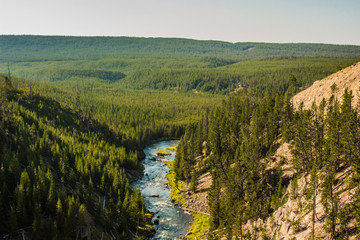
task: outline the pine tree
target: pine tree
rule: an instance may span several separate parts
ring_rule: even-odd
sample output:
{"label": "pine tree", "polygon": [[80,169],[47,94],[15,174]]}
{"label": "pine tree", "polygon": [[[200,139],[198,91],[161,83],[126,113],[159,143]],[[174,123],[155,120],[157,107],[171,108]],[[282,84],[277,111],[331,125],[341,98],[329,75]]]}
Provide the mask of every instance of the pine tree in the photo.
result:
{"label": "pine tree", "polygon": [[343,100],[341,107],[341,114],[340,118],[341,124],[341,136],[342,136],[340,140],[342,144],[344,151],[344,159],[347,165],[351,166],[355,162],[359,159],[356,158],[357,153],[355,153],[355,148],[354,144],[356,143],[356,114],[352,107],[352,101],[353,97],[352,92],[346,89],[344,93]]}
{"label": "pine tree", "polygon": [[32,219],[33,218],[29,218],[31,213],[29,212],[31,204],[30,200],[32,195],[31,182],[30,178],[27,172],[23,171],[21,175],[20,182],[15,192],[16,192],[16,208],[21,225],[22,226],[27,226],[28,224]]}
{"label": "pine tree", "polygon": [[341,143],[340,139],[341,135],[341,131],[340,112],[339,103],[333,95],[329,100],[329,104],[327,116],[327,124],[326,131],[327,135],[326,152],[326,161],[324,161],[324,172],[325,176],[322,185],[322,193],[321,200],[324,207],[326,213],[328,217],[324,226],[326,231],[330,232],[332,239],[335,235],[336,222],[337,218],[338,206],[338,195],[334,192],[334,188],[336,183],[336,173],[340,162],[341,152]]}
{"label": "pine tree", "polygon": [[10,208],[10,213],[9,224],[11,232],[17,231],[19,227],[18,228],[17,215],[16,210],[14,206],[12,204]]}
{"label": "pine tree", "polygon": [[220,193],[221,195],[221,188],[219,180],[216,173],[212,174],[212,184],[209,191],[209,198],[208,202],[210,209],[210,214],[211,218],[210,227],[212,230],[216,229],[220,226],[221,218],[221,198]]}
{"label": "pine tree", "polygon": [[59,231],[63,231],[64,229],[64,210],[65,210],[63,206],[62,202],[60,198],[58,198],[56,206],[56,224],[57,228]]}
{"label": "pine tree", "polygon": [[293,156],[293,161],[294,167],[297,171],[301,172],[305,172],[307,175],[311,170],[311,165],[313,162],[313,157],[314,151],[312,143],[313,131],[313,125],[311,121],[313,117],[311,110],[303,110],[303,104],[300,104],[299,110],[295,113],[292,127],[293,135],[293,142],[291,146],[291,152]]}
{"label": "pine tree", "polygon": [[190,186],[190,190],[194,192],[196,191],[197,183],[197,174],[196,170],[193,170],[191,175]]}
{"label": "pine tree", "polygon": [[32,238],[35,239],[40,239],[41,237],[41,208],[39,204],[35,204],[34,209],[34,218],[32,224]]}
{"label": "pine tree", "polygon": [[292,89],[293,88],[289,87],[286,92],[284,98],[282,112],[281,117],[282,115],[282,117],[281,121],[283,126],[283,131],[288,129],[291,122],[293,118],[293,109],[291,101],[292,93]]}
{"label": "pine tree", "polygon": [[312,109],[314,117],[313,122],[314,129],[313,130],[313,137],[312,143],[314,151],[314,158],[312,164],[311,162],[312,168],[310,174],[311,181],[310,184],[310,191],[312,194],[312,201],[311,205],[312,209],[312,239],[315,240],[315,230],[316,212],[316,208],[317,202],[316,202],[318,191],[319,184],[319,180],[318,175],[323,163],[324,159],[325,152],[324,145],[324,132],[325,124],[324,120],[325,116],[324,115],[325,107],[326,103],[324,99],[320,104],[319,108],[313,103]]}

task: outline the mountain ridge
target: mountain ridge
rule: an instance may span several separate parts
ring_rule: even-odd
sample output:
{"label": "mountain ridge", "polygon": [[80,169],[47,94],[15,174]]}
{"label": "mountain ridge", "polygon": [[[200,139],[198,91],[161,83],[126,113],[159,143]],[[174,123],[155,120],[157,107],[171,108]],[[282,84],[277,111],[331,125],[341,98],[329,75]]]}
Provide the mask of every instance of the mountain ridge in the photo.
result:
{"label": "mountain ridge", "polygon": [[96,37],[52,36],[30,35],[0,35],[0,50],[3,54],[0,58],[0,62],[7,62],[31,60],[82,59],[96,59],[114,57],[127,57],[131,58],[138,57],[195,57],[212,56],[242,59],[250,59],[262,57],[277,56],[298,56],[339,57],[356,57],[360,55],[360,46],[310,43],[272,43],[240,42],[234,43],[222,41],[206,40],[197,40],[181,38],[149,38],[127,37]]}

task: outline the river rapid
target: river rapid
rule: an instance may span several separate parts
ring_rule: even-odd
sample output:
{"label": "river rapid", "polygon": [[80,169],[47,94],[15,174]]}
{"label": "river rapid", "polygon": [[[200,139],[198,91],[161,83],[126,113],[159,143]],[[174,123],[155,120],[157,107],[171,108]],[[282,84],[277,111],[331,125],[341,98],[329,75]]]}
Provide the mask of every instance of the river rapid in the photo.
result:
{"label": "river rapid", "polygon": [[[166,150],[167,147],[173,146],[178,144],[179,140],[171,140],[167,141],[162,141],[147,147],[144,150],[146,157],[141,163],[144,167],[144,176],[140,179],[131,184],[133,188],[140,188],[141,192],[145,199],[145,204],[147,209],[155,214],[152,222],[160,221],[154,226],[157,230],[155,235],[151,239],[179,239],[187,233],[193,221],[192,216],[186,213],[180,208],[176,206],[169,200],[170,188],[166,187],[165,185],[167,181],[166,174],[169,170],[168,166],[163,162],[152,160],[158,150]],[[173,154],[165,157],[168,159],[174,161],[175,152],[167,150]]]}

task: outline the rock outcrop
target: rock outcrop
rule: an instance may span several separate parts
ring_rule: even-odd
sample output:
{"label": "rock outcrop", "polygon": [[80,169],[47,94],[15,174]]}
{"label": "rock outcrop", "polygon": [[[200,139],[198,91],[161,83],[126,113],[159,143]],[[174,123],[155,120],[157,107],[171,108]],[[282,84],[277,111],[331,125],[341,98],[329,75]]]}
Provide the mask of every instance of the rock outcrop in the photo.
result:
{"label": "rock outcrop", "polygon": [[[303,176],[297,180],[297,185],[296,189],[292,189],[291,185],[289,185],[283,199],[287,199],[285,204],[276,210],[272,215],[272,216],[263,221],[259,219],[255,222],[248,221],[245,227],[245,231],[249,231],[256,239],[262,239],[261,236],[265,233],[268,239],[311,239],[312,233],[312,212],[308,205],[310,200],[307,200],[305,196],[306,187],[310,180],[310,176]],[[321,203],[321,192],[318,192],[316,202],[315,239],[329,239],[329,233],[325,232],[324,225],[327,216]],[[338,184],[335,188],[335,192],[340,194],[340,201],[339,206],[342,208],[353,201],[350,192],[345,183],[345,178],[346,174],[349,169],[345,169],[345,170],[337,174]],[[346,224],[346,230],[348,234],[347,239],[352,240],[356,239],[353,229],[355,219],[350,219]]]}
{"label": "rock outcrop", "polygon": [[[194,209],[199,212],[205,213],[209,213],[208,198],[208,191],[212,183],[212,179],[210,173],[205,173],[198,178],[198,185],[197,185],[195,193],[191,191],[187,191],[186,198],[186,207],[189,208]],[[191,186],[187,186],[188,190]]]}
{"label": "rock outcrop", "polygon": [[[332,93],[340,100],[342,99],[345,89],[352,90],[354,96],[353,103],[356,104],[359,102],[360,74],[360,62],[352,65],[321,80],[315,81],[312,86],[294,96],[292,100],[294,108],[297,109],[302,101],[304,104],[304,109],[310,109],[314,101],[318,106],[324,97],[327,101],[331,97]],[[334,87],[332,91],[332,86]]]}
{"label": "rock outcrop", "polygon": [[[284,143],[279,138],[278,143],[279,147],[273,156],[262,160],[267,164],[266,171],[273,171],[280,167],[282,171],[282,182],[288,185],[282,200],[282,206],[275,210],[270,217],[264,220],[260,219],[256,221],[248,221],[244,227],[242,232],[251,234],[252,239],[311,239],[312,233],[312,210],[309,206],[313,199],[307,199],[305,193],[309,187],[310,175],[301,175],[296,177],[292,164],[292,156],[289,143]],[[314,101],[318,106],[324,97],[327,101],[333,93],[341,102],[346,89],[351,90],[354,96],[353,101],[354,106],[358,105],[360,98],[360,62],[333,74],[322,80],[317,81],[310,87],[294,96],[292,102],[295,109],[297,109],[302,101],[305,109],[310,109]],[[200,211],[208,212],[207,201],[207,192],[211,185],[211,175],[208,173],[198,177],[197,194],[189,192],[186,196],[186,206]],[[334,193],[339,195],[339,211],[348,206],[352,202],[353,190],[349,187],[347,179],[351,174],[349,174],[350,168],[343,167],[337,174],[337,184],[334,188]],[[329,239],[330,234],[324,230],[324,225],[328,216],[326,215],[323,204],[321,202],[321,190],[319,186],[316,198],[316,205],[315,210],[316,214],[314,226],[315,235],[315,239]],[[352,218],[347,218],[346,222],[342,223],[347,239],[356,240],[354,229],[355,220]],[[216,230],[218,236],[222,236],[222,229]],[[227,239],[224,233],[221,239]],[[320,175],[320,184],[322,178]]]}
{"label": "rock outcrop", "polygon": [[[268,170],[276,168],[280,165],[283,172],[283,178],[287,178],[293,181],[297,181],[297,185],[296,189],[289,184],[284,197],[286,202],[279,208],[273,212],[272,216],[264,220],[259,219],[256,221],[249,221],[245,227],[245,231],[249,231],[255,239],[262,239],[262,235],[266,235],[268,239],[311,239],[312,233],[312,212],[308,205],[310,200],[305,198],[305,193],[307,185],[310,181],[310,176],[306,176],[302,175],[298,180],[293,179],[294,173],[291,163],[291,154],[288,142],[280,145],[274,156],[272,161],[268,163]],[[322,80],[317,81],[310,87],[294,96],[292,102],[295,109],[297,109],[302,101],[305,109],[310,109],[314,101],[318,106],[324,97],[327,101],[333,93],[341,102],[346,89],[353,91],[353,105],[358,105],[360,98],[360,62],[333,74]],[[336,175],[338,185],[334,187],[334,191],[339,194],[339,211],[353,201],[351,191],[347,183],[346,177],[349,176],[348,172],[350,168],[345,168]],[[325,213],[323,204],[321,202],[321,191],[319,191],[316,198],[315,239],[329,239],[329,233],[325,232],[324,226],[327,216]],[[344,224],[348,239],[356,239],[354,232],[354,219],[350,219]]]}

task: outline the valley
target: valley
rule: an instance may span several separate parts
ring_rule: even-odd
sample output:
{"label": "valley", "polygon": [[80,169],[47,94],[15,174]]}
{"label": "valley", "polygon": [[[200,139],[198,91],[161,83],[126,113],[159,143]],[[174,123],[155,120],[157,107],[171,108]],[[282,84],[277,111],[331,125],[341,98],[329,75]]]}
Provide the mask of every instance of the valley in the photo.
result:
{"label": "valley", "polygon": [[[0,35],[0,120],[0,236],[4,239],[74,239],[90,237],[94,239],[233,239],[307,239],[311,237],[345,239],[357,239],[359,228],[359,155],[359,134],[358,92],[360,47],[348,45],[308,44],[235,43],[182,39],[113,37],[80,37],[18,36]],[[151,160],[149,156],[179,143],[177,149],[170,157],[173,161],[165,163]],[[192,212],[192,217],[181,210]]]}

